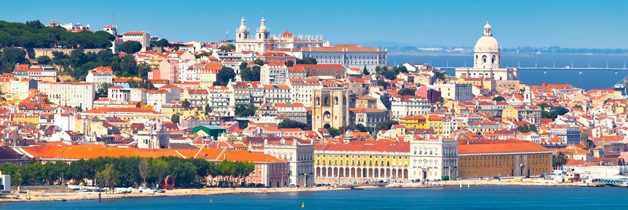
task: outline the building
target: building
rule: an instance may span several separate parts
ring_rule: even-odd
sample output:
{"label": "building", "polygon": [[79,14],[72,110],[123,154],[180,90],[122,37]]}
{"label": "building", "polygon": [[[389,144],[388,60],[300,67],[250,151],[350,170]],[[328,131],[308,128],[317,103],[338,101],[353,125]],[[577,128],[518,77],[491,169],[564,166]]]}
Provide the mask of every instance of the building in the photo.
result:
{"label": "building", "polygon": [[352,125],[362,125],[368,128],[375,128],[377,124],[388,121],[390,120],[389,111],[385,109],[373,108],[350,108],[350,121]]}
{"label": "building", "polygon": [[443,84],[439,84],[435,86],[439,91],[441,93],[441,97],[445,99],[457,101],[468,101],[473,100],[474,96],[473,91],[473,87],[471,84],[451,83],[447,83]]}
{"label": "building", "polygon": [[312,130],[317,130],[320,128],[328,128],[332,127],[337,128],[343,127],[349,125],[349,98],[347,89],[340,85],[336,85],[334,86],[324,86],[319,89],[315,89],[313,92],[312,126]]}
{"label": "building", "polygon": [[514,68],[500,68],[500,47],[498,41],[493,37],[491,25],[487,23],[484,27],[483,36],[479,38],[474,47],[474,66],[471,68],[456,68],[456,77],[461,78],[486,78],[496,80],[518,80],[518,69]]}
{"label": "building", "polygon": [[309,141],[291,137],[249,137],[244,141],[253,148],[262,146],[264,154],[273,155],[271,156],[288,161],[289,165],[289,181],[288,186],[303,187],[307,187],[314,186],[315,182],[314,169],[314,146],[312,141]]}
{"label": "building", "polygon": [[31,79],[39,81],[55,82],[57,78],[57,70],[52,66],[31,65],[27,64],[19,64],[15,66],[13,73],[17,78],[22,79]]}
{"label": "building", "polygon": [[295,64],[294,67],[297,67],[305,69],[307,77],[308,76],[324,76],[333,77],[337,79],[345,78],[345,74],[347,69],[343,64],[322,64],[318,63],[320,64]]}
{"label": "building", "polygon": [[157,121],[150,121],[144,128],[133,135],[133,139],[137,142],[137,147],[144,149],[152,149],[169,148],[169,143],[168,134],[162,123]]}
{"label": "building", "polygon": [[124,88],[120,86],[112,86],[108,88],[108,97],[107,97],[110,101],[125,102],[130,102],[131,100],[131,89]]}
{"label": "building", "polygon": [[130,32],[125,32],[122,37],[123,42],[132,41],[136,41],[140,43],[142,45],[141,52],[145,52],[150,46],[150,44],[151,38],[149,33],[147,32],[141,32],[134,31]]}
{"label": "building", "polygon": [[476,142],[467,142],[462,139],[458,146],[458,169],[459,177],[464,178],[487,177],[531,176],[536,176],[551,174],[552,158],[552,152],[544,147],[529,141],[503,140]]}
{"label": "building", "polygon": [[287,84],[291,91],[291,98],[293,103],[301,103],[307,107],[312,107],[312,101],[313,97],[312,97],[314,89],[321,88],[321,83],[317,79],[313,78],[307,78],[303,79],[299,78],[290,78]]}
{"label": "building", "polygon": [[276,110],[276,115],[281,118],[284,118],[304,123],[310,125],[311,125],[310,117],[306,108],[302,103],[276,103],[275,102],[274,107]]}
{"label": "building", "polygon": [[347,184],[383,181],[407,181],[409,178],[408,168],[410,161],[410,142],[403,142],[383,141],[352,141],[323,143],[315,144],[314,158],[316,181],[317,184]]}
{"label": "building", "polygon": [[403,96],[399,95],[399,96],[395,95],[390,97],[392,117],[396,119],[404,118],[404,117],[408,116],[423,115],[431,113],[432,109],[432,105],[427,99],[414,96]]}
{"label": "building", "polygon": [[83,110],[87,110],[92,109],[95,96],[95,87],[94,83],[80,82],[39,82],[38,86],[38,90],[43,93],[47,95],[50,102],[56,104],[64,106],[74,107],[78,107]]}
{"label": "building", "polygon": [[410,142],[410,146],[409,175],[410,179],[416,181],[424,181],[451,180],[455,180],[457,176],[458,164],[458,142],[453,139],[443,139],[442,137],[434,138],[429,135],[422,136],[408,135],[403,139]]}
{"label": "building", "polygon": [[[238,53],[250,51],[260,53],[265,53],[273,49],[294,49],[306,47],[319,47],[328,46],[329,42],[324,40],[322,36],[294,35],[287,31],[278,36],[270,36],[270,28],[267,28],[265,19],[262,17],[259,28],[255,31],[255,36],[251,37],[249,29],[246,26],[246,22],[244,17],[242,17],[240,25],[236,30],[235,46]],[[265,54],[262,54],[262,57],[269,57]],[[287,58],[291,60],[295,58]],[[284,58],[288,57],[282,56]]]}
{"label": "building", "polygon": [[0,172],[0,192],[10,192],[11,190],[11,176],[9,175],[2,174],[1,170]]}
{"label": "building", "polygon": [[365,68],[372,72],[373,72],[377,66],[387,66],[387,51],[378,48],[364,47],[353,44],[337,44],[339,45],[324,47],[308,47],[300,48],[296,51],[302,56],[297,56],[295,57],[302,58],[308,57],[316,59],[318,64],[340,64],[350,68],[357,68],[361,69]]}
{"label": "building", "polygon": [[267,64],[263,65],[260,69],[260,80],[261,84],[266,85],[275,85],[286,84],[288,79],[288,67],[287,67],[282,63],[278,63],[280,64]]}
{"label": "building", "polygon": [[91,70],[86,77],[86,82],[92,83],[96,84],[96,89],[100,89],[100,87],[104,84],[112,84],[113,82],[113,73],[111,67],[100,66]]}

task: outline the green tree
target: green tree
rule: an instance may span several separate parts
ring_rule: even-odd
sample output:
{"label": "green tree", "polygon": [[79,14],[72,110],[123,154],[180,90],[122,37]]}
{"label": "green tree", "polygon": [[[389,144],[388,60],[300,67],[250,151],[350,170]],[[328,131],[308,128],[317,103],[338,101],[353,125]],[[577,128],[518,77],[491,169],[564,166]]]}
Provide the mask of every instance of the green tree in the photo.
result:
{"label": "green tree", "polygon": [[20,63],[21,64],[29,63],[27,59],[26,58],[26,53],[23,49],[17,48],[4,48],[0,54],[0,71],[3,73],[12,72],[14,69],[16,64]]}
{"label": "green tree", "polygon": [[185,109],[189,109],[191,106],[191,102],[189,100],[185,99],[182,103],[182,105]]}
{"label": "green tree", "polygon": [[171,122],[175,123],[179,123],[180,121],[180,116],[177,114],[173,114],[171,117]]}
{"label": "green tree", "polygon": [[398,122],[397,121],[389,120],[387,121],[381,122],[377,124],[376,125],[375,129],[375,133],[379,132],[381,130],[388,130],[392,128],[392,125],[398,124]]}
{"label": "green tree", "polygon": [[315,58],[309,57],[305,57],[302,59],[298,59],[296,60],[296,64],[317,64],[317,60]]}
{"label": "green tree", "polygon": [[41,65],[48,65],[52,63],[52,59],[48,56],[44,56],[46,55],[37,57],[37,63]]}
{"label": "green tree", "polygon": [[164,38],[160,38],[162,39],[157,40],[155,44],[155,46],[160,47],[166,47],[170,46],[170,44],[168,40]]}
{"label": "green tree", "polygon": [[564,153],[560,152],[556,155],[553,155],[552,162],[552,166],[555,167],[561,167],[567,163],[567,158]]}
{"label": "green tree", "polygon": [[150,179],[155,181],[155,183],[161,183],[168,173],[169,165],[169,163],[162,159],[157,158],[152,160],[149,167],[149,169]]}
{"label": "green tree", "polygon": [[331,127],[327,128],[327,129],[329,133],[332,137],[340,136],[341,135],[341,131],[338,128]]}
{"label": "green tree", "polygon": [[309,125],[308,124],[293,120],[289,119],[286,119],[284,120],[278,124],[278,128],[299,128],[305,130],[309,130],[311,129]]}
{"label": "green tree", "polygon": [[138,167],[138,171],[140,176],[142,180],[142,186],[146,186],[147,183],[147,179],[149,175],[149,168],[150,164],[148,159],[144,158],[142,158],[139,162]]}
{"label": "green tree", "polygon": [[102,84],[101,84],[97,91],[98,98],[99,97],[108,97],[108,89],[113,85],[110,83],[104,83]]}
{"label": "green tree", "polygon": [[365,75],[370,75],[370,73],[366,67],[365,65],[362,71],[362,74]]}
{"label": "green tree", "polygon": [[216,76],[216,80],[218,80],[212,85],[217,86],[225,86],[236,77],[234,70],[228,67],[222,67]]}
{"label": "green tree", "polygon": [[253,63],[256,65],[261,66],[263,66],[265,62],[259,59],[255,59]]}
{"label": "green tree", "polygon": [[109,187],[111,191],[119,182],[121,180],[119,179],[120,173],[115,167],[113,164],[109,163],[110,164],[107,164],[103,170],[97,172],[96,176],[99,183],[99,186],[103,187]]}
{"label": "green tree", "polygon": [[398,93],[399,94],[403,96],[405,95],[408,96],[413,96],[415,95],[415,91],[413,89],[407,88],[403,88],[399,90]]}
{"label": "green tree", "polygon": [[22,178],[20,168],[16,165],[12,163],[2,163],[4,164],[0,165],[0,172],[1,172],[6,175],[10,175],[11,177],[11,185],[14,186],[18,186],[22,185]]}
{"label": "green tree", "polygon": [[294,65],[294,61],[290,60],[289,60],[284,63],[286,67],[293,67]]}
{"label": "green tree", "polygon": [[118,50],[125,53],[129,54],[133,54],[140,51],[142,48],[142,46],[140,42],[134,41],[127,41],[119,45],[118,48]]}
{"label": "green tree", "polygon": [[492,100],[497,102],[506,101],[506,99],[502,96],[495,96],[497,97],[493,97]]}
{"label": "green tree", "polygon": [[221,46],[218,48],[222,51],[233,51],[235,50],[235,46],[232,44],[229,44]]}
{"label": "green tree", "polygon": [[256,111],[254,107],[250,106],[238,105],[235,109],[235,115],[239,117],[246,117],[255,115],[255,111]]}
{"label": "green tree", "polygon": [[361,132],[367,132],[369,129],[362,124],[357,124],[356,127],[357,130]]}

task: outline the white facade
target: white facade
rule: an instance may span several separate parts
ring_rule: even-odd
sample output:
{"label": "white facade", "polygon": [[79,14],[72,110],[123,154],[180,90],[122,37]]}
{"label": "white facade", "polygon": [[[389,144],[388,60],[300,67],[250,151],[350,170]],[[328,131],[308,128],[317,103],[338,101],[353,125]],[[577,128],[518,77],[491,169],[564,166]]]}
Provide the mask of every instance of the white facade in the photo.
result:
{"label": "white facade", "polygon": [[293,103],[302,103],[306,107],[311,107],[312,105],[313,93],[314,89],[319,89],[322,87],[320,82],[315,79],[303,79],[297,78],[295,79],[289,79],[288,85],[291,91],[291,98]]}
{"label": "white facade", "polygon": [[408,96],[403,96],[399,97],[391,97],[390,99],[391,103],[391,107],[392,117],[397,119],[402,118],[406,116],[423,115],[431,113],[432,106],[430,102],[426,99],[418,97]]}
{"label": "white facade", "polygon": [[13,79],[9,81],[9,90],[10,92],[13,96],[13,98],[21,100],[25,99],[29,97],[29,87],[31,80],[29,79]]}
{"label": "white facade", "polygon": [[266,85],[274,85],[285,84],[287,83],[288,75],[288,68],[284,65],[274,65],[264,64],[260,69],[260,80],[261,84]]}
{"label": "white facade", "polygon": [[140,88],[131,88],[130,91],[130,101],[141,102],[145,104],[147,103],[146,96],[146,89]]}
{"label": "white facade", "polygon": [[131,89],[126,89],[119,86],[113,86],[108,89],[108,99],[112,101],[128,102],[131,101]]}
{"label": "white facade", "polygon": [[497,80],[518,80],[518,69],[514,68],[500,68],[500,48],[499,44],[492,34],[492,27],[487,23],[484,27],[483,32],[483,36],[478,39],[474,48],[474,64],[473,68],[456,68],[456,77],[461,78],[485,78]]}
{"label": "white facade", "polygon": [[315,58],[318,64],[341,64],[349,68],[357,68],[362,69],[366,67],[372,74],[377,66],[387,66],[387,51],[377,48],[362,47],[354,44],[339,44],[335,46],[312,48],[311,47],[305,48],[300,48],[300,53],[296,54],[293,53],[293,56],[300,58],[308,57]]}
{"label": "white facade", "polygon": [[135,41],[139,42],[142,46],[141,52],[145,52],[148,47],[150,47],[150,34],[147,32],[127,32],[123,34],[122,39],[124,42],[131,41]]}
{"label": "white facade", "polygon": [[457,178],[457,158],[458,156],[457,141],[453,139],[443,139],[439,137],[438,139],[433,139],[428,136],[422,138],[411,135],[404,137],[410,140],[410,153],[409,180],[431,181],[447,179],[451,180]]}
{"label": "white facade", "polygon": [[291,144],[287,144],[285,139],[282,138],[278,144],[270,144],[265,139],[264,144],[264,153],[288,161],[289,165],[289,185],[301,187],[309,187],[314,185],[314,148],[313,144],[301,143],[296,139],[292,139]]}
{"label": "white facade", "polygon": [[84,110],[92,109],[93,105],[93,101],[95,97],[95,87],[94,83],[78,82],[40,82],[38,85],[38,90],[48,96],[49,101],[55,104],[72,107],[79,107]]}
{"label": "white facade", "polygon": [[261,20],[260,27],[258,28],[254,37],[250,37],[249,31],[246,25],[244,17],[242,17],[240,27],[236,31],[236,52],[248,51],[259,52],[265,52],[271,49],[271,45],[268,41],[270,37],[270,30],[266,28],[265,21],[264,17]]}
{"label": "white facade", "polygon": [[161,122],[157,122],[151,121],[145,126],[147,126],[144,130],[138,131],[138,133],[133,136],[134,140],[137,141],[137,147],[144,149],[151,149],[168,148],[169,146],[168,135],[166,131],[162,126]]}
{"label": "white facade", "polygon": [[113,75],[112,71],[110,67],[97,67],[89,72],[85,79],[87,83],[95,83],[96,85],[96,89],[98,89],[104,84],[109,83],[107,84],[112,84],[113,82]]}

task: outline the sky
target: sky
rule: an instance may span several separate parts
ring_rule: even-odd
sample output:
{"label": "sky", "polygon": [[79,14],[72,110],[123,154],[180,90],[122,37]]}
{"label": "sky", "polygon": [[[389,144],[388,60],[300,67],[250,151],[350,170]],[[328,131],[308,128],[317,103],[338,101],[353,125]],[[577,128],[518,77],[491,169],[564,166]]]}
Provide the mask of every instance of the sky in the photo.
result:
{"label": "sky", "polygon": [[231,39],[243,16],[247,19],[247,27],[253,30],[258,27],[261,17],[265,17],[272,34],[279,34],[286,30],[296,34],[322,35],[332,43],[356,43],[373,46],[390,45],[408,45],[424,47],[471,47],[481,34],[483,25],[488,21],[492,26],[494,35],[504,48],[523,47],[541,47],[554,46],[574,48],[628,48],[628,1],[596,0],[585,1],[573,0],[534,0],[518,1],[476,0],[466,1],[442,0],[438,1],[368,0],[321,0],[317,1],[273,0],[222,0],[218,1],[184,0],[165,1],[149,0],[59,0],[50,1],[38,0],[0,0],[0,20],[19,22],[38,20],[47,25],[53,18],[61,22],[78,22],[91,25],[92,29],[101,30],[104,25],[115,23],[120,31],[147,31],[156,36],[164,37],[171,41],[214,41],[226,38],[226,31]]}

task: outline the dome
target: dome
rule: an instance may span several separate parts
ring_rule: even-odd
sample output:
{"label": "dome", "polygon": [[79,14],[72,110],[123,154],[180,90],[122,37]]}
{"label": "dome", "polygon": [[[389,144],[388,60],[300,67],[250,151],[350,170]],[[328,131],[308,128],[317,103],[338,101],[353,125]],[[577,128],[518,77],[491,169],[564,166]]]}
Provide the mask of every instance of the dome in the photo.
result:
{"label": "dome", "polygon": [[474,52],[498,52],[500,49],[498,42],[494,37],[490,36],[481,36],[476,43],[474,48]]}
{"label": "dome", "polygon": [[490,24],[486,23],[483,28],[483,36],[478,39],[474,48],[474,52],[499,52],[500,49],[498,41],[493,37],[492,32],[492,28]]}
{"label": "dome", "polygon": [[242,17],[241,22],[241,24],[238,29],[237,32],[242,33],[244,33],[248,31],[247,27],[245,25],[245,19],[246,18]]}
{"label": "dome", "polygon": [[262,17],[260,25],[258,32],[267,32],[266,23],[266,22],[264,18],[265,17]]}

